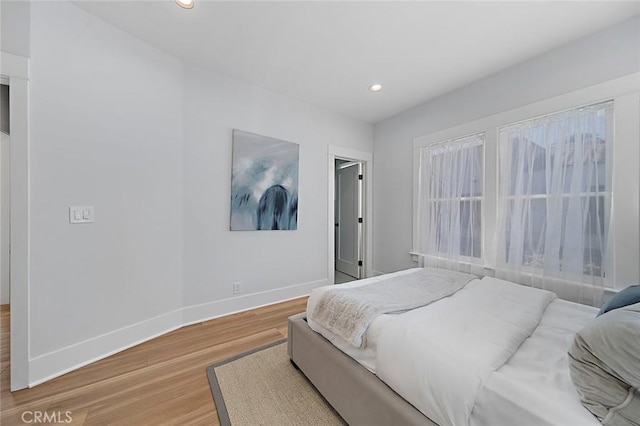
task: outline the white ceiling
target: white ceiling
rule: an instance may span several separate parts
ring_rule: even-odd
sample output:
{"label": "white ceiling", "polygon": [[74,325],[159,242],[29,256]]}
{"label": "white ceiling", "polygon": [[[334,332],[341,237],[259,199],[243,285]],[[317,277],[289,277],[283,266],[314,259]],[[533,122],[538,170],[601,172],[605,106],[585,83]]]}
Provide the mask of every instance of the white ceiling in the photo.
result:
{"label": "white ceiling", "polygon": [[[559,2],[527,1],[502,2],[390,1],[229,1],[197,0],[192,10],[181,9],[170,0],[154,1],[76,1],[78,6],[143,40],[188,63],[200,65],[274,91],[369,122],[375,122],[525,60],[626,19],[640,12],[640,1],[581,1]],[[366,89],[373,82],[381,82],[385,88],[375,95]]]}

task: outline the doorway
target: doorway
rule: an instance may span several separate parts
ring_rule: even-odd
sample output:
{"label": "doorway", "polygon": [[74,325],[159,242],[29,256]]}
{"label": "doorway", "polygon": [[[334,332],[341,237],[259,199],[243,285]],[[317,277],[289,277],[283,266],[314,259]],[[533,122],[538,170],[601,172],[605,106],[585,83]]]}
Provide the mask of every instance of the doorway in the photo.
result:
{"label": "doorway", "polygon": [[10,301],[10,192],[10,117],[9,84],[8,79],[1,78],[0,83],[0,199],[0,304],[3,312],[8,309]]}
{"label": "doorway", "polygon": [[2,166],[2,174],[11,178],[2,179],[2,185],[8,185],[10,189],[2,193],[9,199],[10,215],[1,215],[11,221],[9,228],[11,246],[9,259],[10,269],[10,371],[11,391],[22,389],[29,386],[29,265],[29,158],[28,113],[29,59],[0,51],[0,81],[8,87],[10,114],[9,118],[10,146],[6,153],[2,151],[2,164],[10,164],[6,168]]}
{"label": "doorway", "polygon": [[[358,151],[340,147],[328,146],[328,235],[327,280],[329,284],[337,284],[371,276],[372,254],[371,244],[372,240],[372,179],[373,157],[371,153]],[[346,201],[338,202],[338,192],[354,194]]]}
{"label": "doorway", "polygon": [[362,194],[363,166],[361,162],[342,159],[335,159],[335,197],[334,201],[335,213],[334,217],[335,235],[334,245],[335,275],[334,284],[347,282],[361,278],[363,265],[362,255],[363,251],[362,246],[363,208],[362,204],[363,198]]}

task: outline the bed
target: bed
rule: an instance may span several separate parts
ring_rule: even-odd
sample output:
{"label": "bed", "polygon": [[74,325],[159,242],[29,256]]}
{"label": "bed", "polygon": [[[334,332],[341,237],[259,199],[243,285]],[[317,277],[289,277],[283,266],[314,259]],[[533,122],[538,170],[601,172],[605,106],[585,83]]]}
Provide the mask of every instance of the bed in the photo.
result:
{"label": "bed", "polygon": [[[329,323],[323,316],[327,295],[333,296],[337,286],[327,286],[314,290],[309,299],[306,313],[289,318],[288,356],[350,425],[464,425],[477,426],[500,425],[600,425],[598,418],[584,405],[572,379],[567,355],[578,332],[594,322],[598,309],[558,299],[554,294],[489,277],[457,276],[428,296],[411,295],[409,306],[395,304],[396,283],[410,283],[408,293],[413,285],[443,271],[429,268],[415,268],[342,285],[339,289],[360,294],[374,288],[392,288],[383,298],[392,300],[391,307],[382,312],[351,311],[342,305],[333,310],[348,312],[351,318],[373,316],[362,330],[344,329],[329,308]],[[633,424],[636,411],[632,411],[631,422],[609,424]]]}

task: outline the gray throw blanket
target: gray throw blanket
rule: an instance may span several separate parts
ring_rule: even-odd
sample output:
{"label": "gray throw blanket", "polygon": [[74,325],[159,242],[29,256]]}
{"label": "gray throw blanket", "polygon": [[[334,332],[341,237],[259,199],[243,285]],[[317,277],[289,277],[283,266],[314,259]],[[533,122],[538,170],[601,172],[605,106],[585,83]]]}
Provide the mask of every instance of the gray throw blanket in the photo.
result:
{"label": "gray throw blanket", "polygon": [[433,268],[423,268],[413,273],[397,276],[370,284],[352,288],[336,288],[326,291],[321,297],[312,312],[308,313],[308,317],[327,330],[339,336],[354,346],[360,348],[366,345],[364,337],[366,330],[376,317],[382,314],[409,310],[420,307],[455,293],[469,282],[477,277],[469,274]]}

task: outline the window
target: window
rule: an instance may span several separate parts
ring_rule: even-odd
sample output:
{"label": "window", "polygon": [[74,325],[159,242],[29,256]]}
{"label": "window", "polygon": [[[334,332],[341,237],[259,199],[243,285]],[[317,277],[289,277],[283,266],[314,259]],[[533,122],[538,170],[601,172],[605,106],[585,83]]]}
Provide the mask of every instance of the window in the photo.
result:
{"label": "window", "polygon": [[[638,282],[640,275],[640,233],[638,185],[640,181],[640,143],[640,72],[631,75],[449,127],[415,138],[413,142],[413,236],[411,256],[416,263],[495,277],[553,291],[561,298],[597,306],[608,289],[621,289]],[[473,146],[476,138],[476,169],[468,172],[482,185],[459,193],[434,190],[460,175],[460,157],[455,161],[456,145],[462,146],[460,154]],[[470,185],[467,177],[458,182]]]}
{"label": "window", "polygon": [[526,268],[532,273],[579,280],[584,276],[605,277],[605,256],[611,201],[611,175],[613,102],[605,102],[521,122],[499,128],[499,175],[498,214],[501,218],[498,224],[498,261],[503,261],[508,268]]}
{"label": "window", "polygon": [[445,141],[422,148],[420,162],[420,185],[421,211],[418,225],[421,229],[422,253],[433,256],[454,259],[461,258],[478,259],[482,258],[482,223],[484,134],[480,133],[462,138]]}

